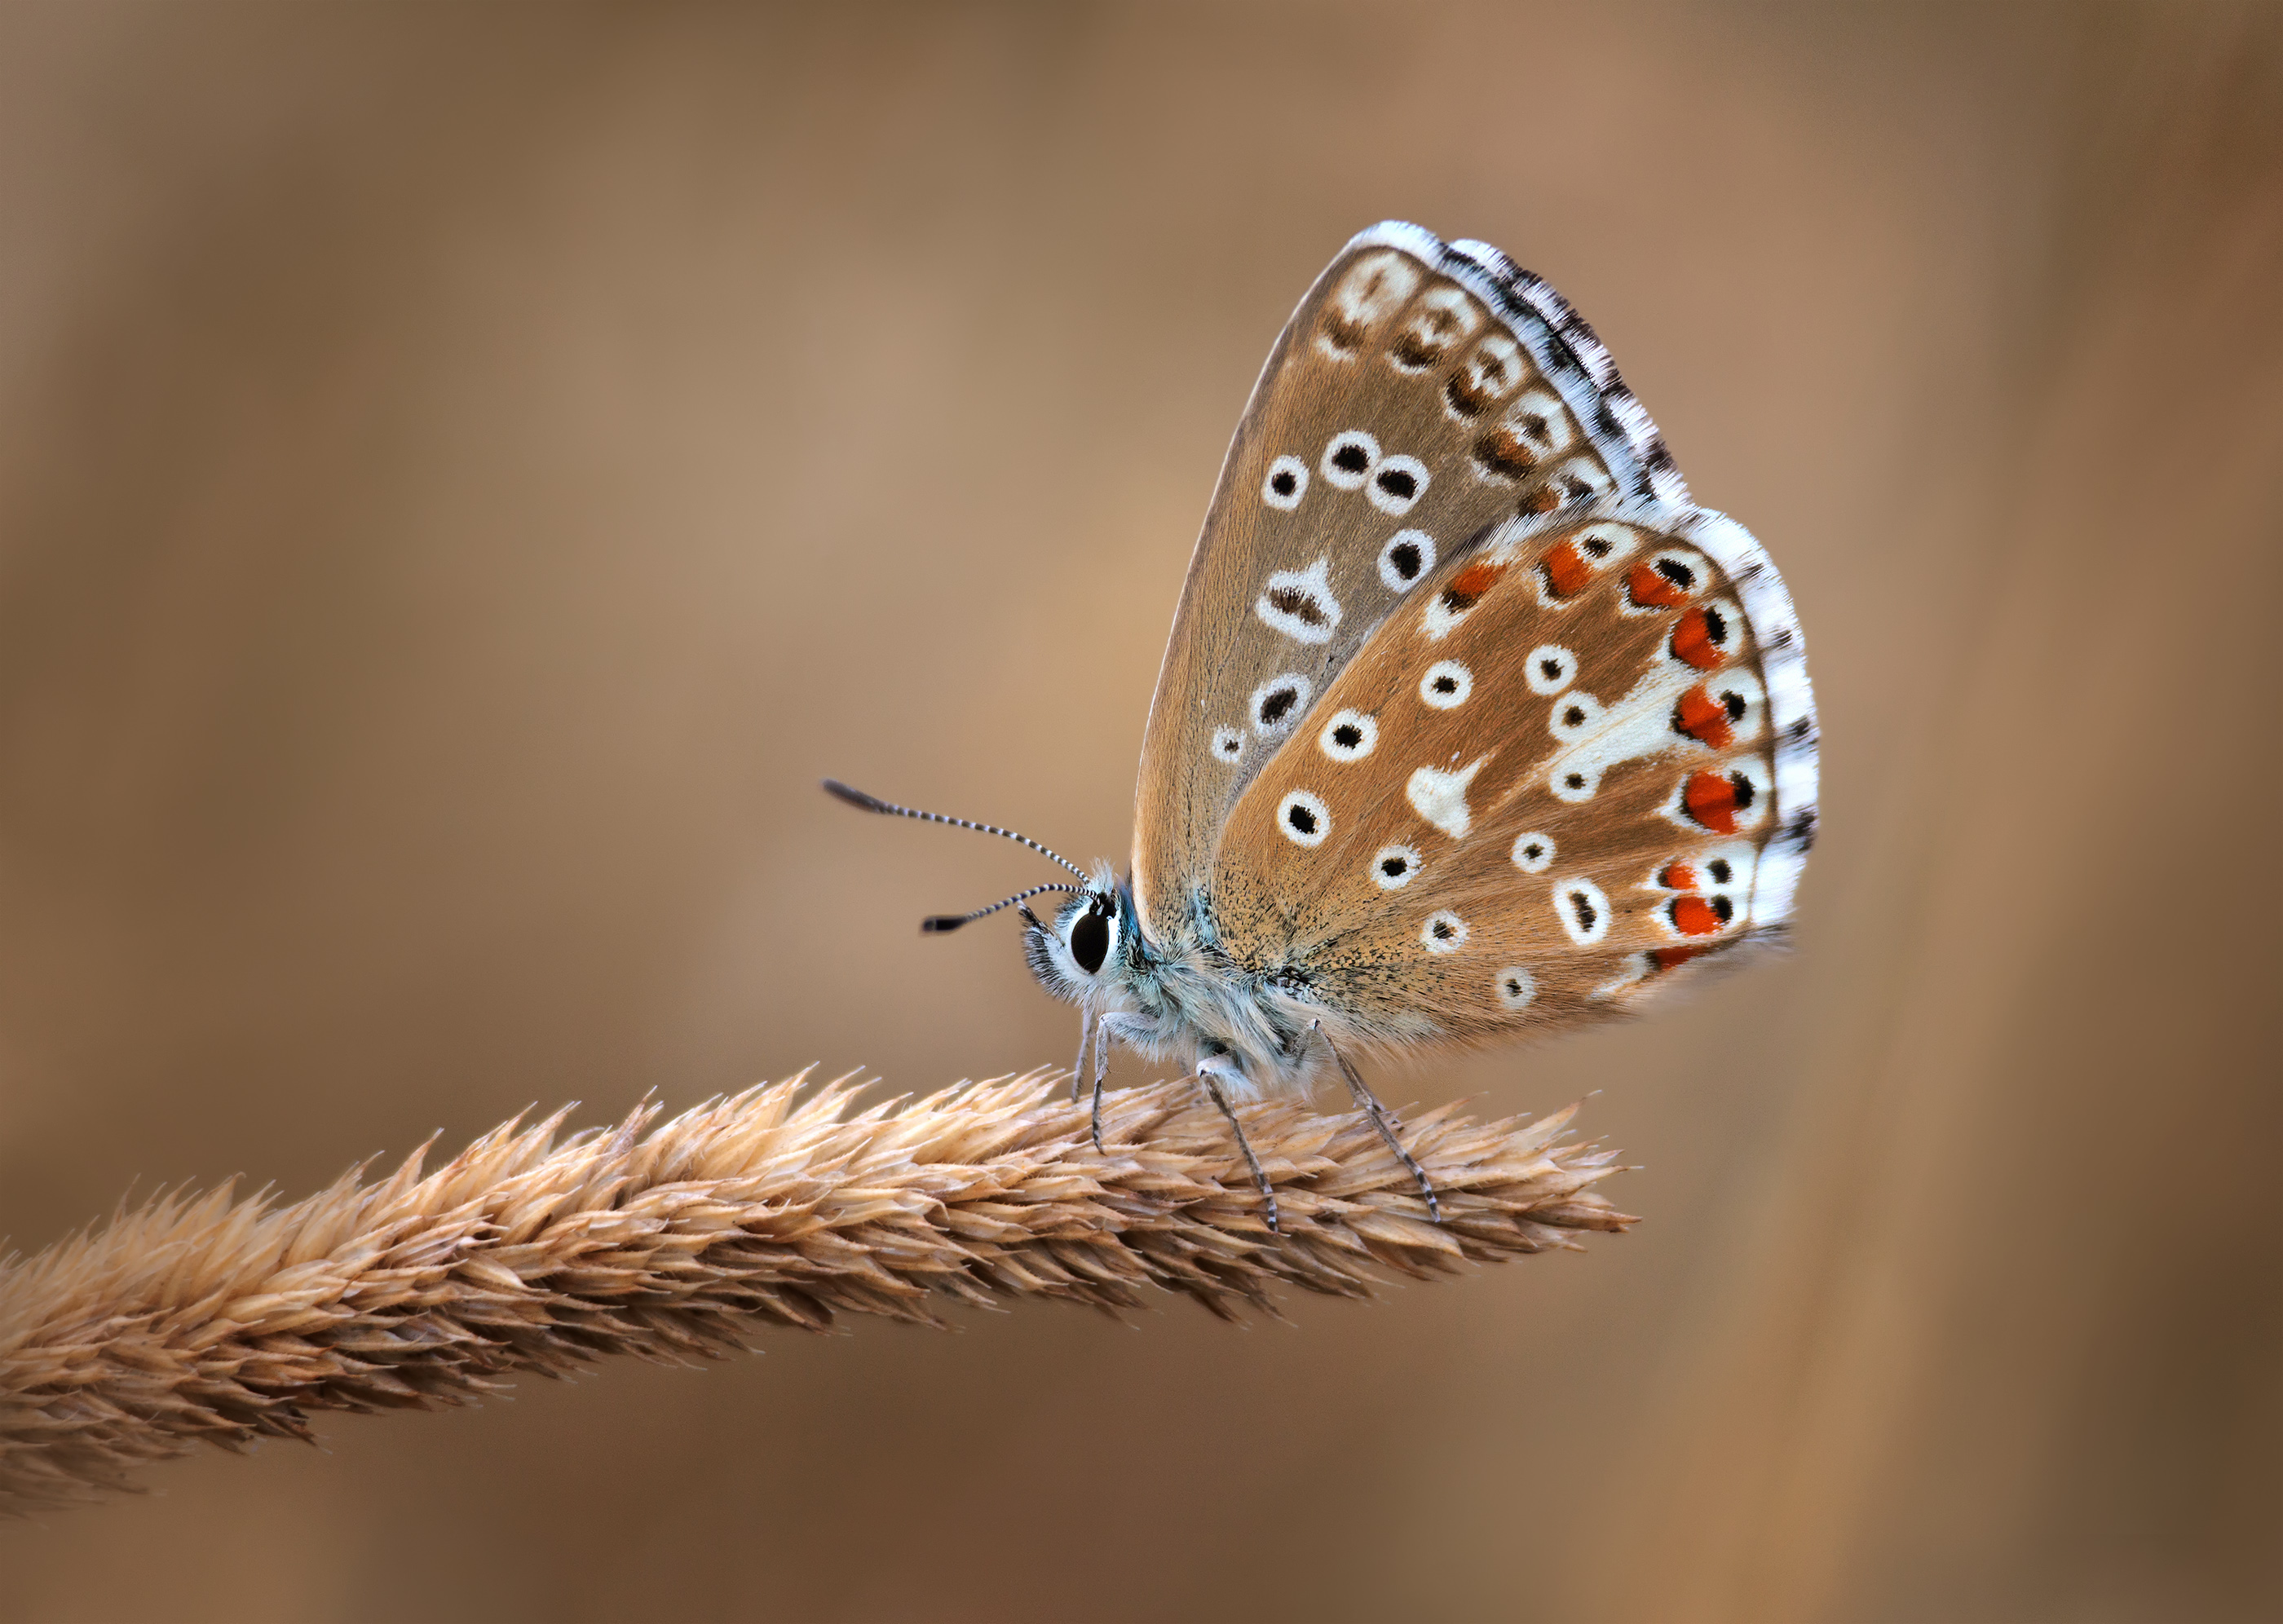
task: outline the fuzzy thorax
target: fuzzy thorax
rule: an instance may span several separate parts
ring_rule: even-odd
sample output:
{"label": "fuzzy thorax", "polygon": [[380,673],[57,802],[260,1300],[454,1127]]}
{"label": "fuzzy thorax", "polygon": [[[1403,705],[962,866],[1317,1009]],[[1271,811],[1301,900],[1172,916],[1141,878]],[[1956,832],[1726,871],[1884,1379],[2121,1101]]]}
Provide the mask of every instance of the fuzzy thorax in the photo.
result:
{"label": "fuzzy thorax", "polygon": [[1153,941],[1142,928],[1131,886],[1106,860],[1095,863],[1086,888],[1056,910],[1050,922],[1031,919],[1025,930],[1025,954],[1033,975],[1049,995],[1080,1006],[1087,1030],[1098,1026],[1110,1038],[1152,1061],[1210,1067],[1228,1093],[1240,1098],[1305,1095],[1317,1071],[1334,1064],[1329,1042],[1368,1045],[1372,1037],[1285,979],[1237,964],[1213,940],[1208,912],[1193,908],[1191,924],[1165,943]]}

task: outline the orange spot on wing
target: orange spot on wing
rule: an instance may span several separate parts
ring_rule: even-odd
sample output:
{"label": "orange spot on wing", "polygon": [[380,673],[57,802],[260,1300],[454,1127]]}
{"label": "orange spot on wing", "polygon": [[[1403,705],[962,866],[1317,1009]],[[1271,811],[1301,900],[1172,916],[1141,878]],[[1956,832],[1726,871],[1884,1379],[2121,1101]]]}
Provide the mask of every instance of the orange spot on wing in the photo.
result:
{"label": "orange spot on wing", "polygon": [[1734,730],[1724,703],[1712,695],[1704,684],[1699,683],[1681,696],[1673,713],[1675,729],[1717,750],[1726,750],[1734,740]]}
{"label": "orange spot on wing", "polygon": [[1649,563],[1644,563],[1633,567],[1628,576],[1628,594],[1634,605],[1641,608],[1673,606],[1684,602],[1687,595],[1678,585],[1663,575]]}
{"label": "orange spot on wing", "polygon": [[1446,605],[1455,610],[1472,607],[1489,590],[1509,566],[1504,563],[1484,561],[1472,564],[1453,579],[1445,591],[1444,599]]}
{"label": "orange spot on wing", "polygon": [[1734,834],[1736,828],[1737,789],[1729,775],[1712,772],[1699,772],[1692,774],[1685,784],[1682,799],[1687,813],[1702,826],[1718,834]]}
{"label": "orange spot on wing", "polygon": [[1658,876],[1659,882],[1669,889],[1679,890],[1695,890],[1698,882],[1694,866],[1683,861],[1674,861],[1667,866]]}
{"label": "orange spot on wing", "polygon": [[1674,927],[1686,936],[1705,936],[1718,934],[1724,925],[1710,901],[1699,897],[1685,896],[1671,904],[1671,917]]}
{"label": "orange spot on wing", "polygon": [[1650,949],[1647,955],[1655,972],[1672,969],[1707,951],[1702,946],[1683,945]]}
{"label": "orange spot on wing", "polygon": [[1577,594],[1591,581],[1593,571],[1573,540],[1564,539],[1547,553],[1541,568],[1554,596],[1564,599]]}
{"label": "orange spot on wing", "polygon": [[1716,669],[1726,661],[1727,654],[1714,641],[1707,608],[1701,605],[1692,608],[1684,614],[1673,634],[1672,647],[1675,656],[1695,669],[1708,672]]}

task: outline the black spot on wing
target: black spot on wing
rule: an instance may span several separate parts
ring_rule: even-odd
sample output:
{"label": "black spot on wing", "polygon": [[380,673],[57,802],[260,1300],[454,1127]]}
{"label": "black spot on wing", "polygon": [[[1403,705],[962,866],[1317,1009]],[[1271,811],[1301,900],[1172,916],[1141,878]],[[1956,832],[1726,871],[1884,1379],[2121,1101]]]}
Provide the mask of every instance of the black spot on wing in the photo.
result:
{"label": "black spot on wing", "polygon": [[1274,589],[1266,594],[1272,607],[1312,626],[1321,627],[1331,624],[1313,594],[1302,588],[1286,587]]}

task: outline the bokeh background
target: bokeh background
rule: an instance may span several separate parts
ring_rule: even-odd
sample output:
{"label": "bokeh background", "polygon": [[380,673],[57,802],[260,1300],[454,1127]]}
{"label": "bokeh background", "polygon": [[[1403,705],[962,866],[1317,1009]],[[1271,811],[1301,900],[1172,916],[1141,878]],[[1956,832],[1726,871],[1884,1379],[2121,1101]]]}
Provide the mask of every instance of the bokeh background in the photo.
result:
{"label": "bokeh background", "polygon": [[970,1316],[953,1336],[866,1324],[698,1372],[619,1365],[449,1416],[325,1420],[327,1442],[159,1468],[152,1496],[0,1531],[0,1615],[11,1620],[2257,1620],[2283,1615],[2283,1302],[2276,652],[2283,566],[2283,30],[2271,6],[2062,4],[259,6],[12,2],[0,9],[0,1232],[34,1248],[155,1185],[236,1176],[302,1193],[366,1154],[464,1139],[531,1101],[679,1105],[816,1061],[916,1090],[1066,1058],[1074,1022],[1023,974],[1010,928],[923,942],[914,921],[1037,877],[1011,847],[855,817],[815,792],[821,774],[1022,828],[1080,856],[1126,851],[1138,740],[1177,586],[1228,433],[1285,314],[1352,231],[1389,214],[1494,242],[1557,282],[1601,330],[1705,501],[1744,517],[1779,558],[1802,607],[1826,728],[1824,824],[1795,952],[1629,1028],[1386,1079],[1389,1098],[1522,1111],[1592,1094],[1584,1123],[1641,1164],[1615,1192],[1646,1223],[1593,1248],[1235,1331],[1177,1302],[1125,1328],[1072,1309]]}

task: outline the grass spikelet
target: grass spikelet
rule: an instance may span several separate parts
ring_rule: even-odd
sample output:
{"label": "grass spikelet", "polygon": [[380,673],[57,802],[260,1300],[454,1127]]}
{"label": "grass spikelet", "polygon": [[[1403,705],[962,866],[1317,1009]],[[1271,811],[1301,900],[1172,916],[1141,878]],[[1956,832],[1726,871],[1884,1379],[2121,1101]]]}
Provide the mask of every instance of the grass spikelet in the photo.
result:
{"label": "grass spikelet", "polygon": [[300,1202],[170,1193],[29,1258],[0,1262],[0,1511],[17,1516],[134,1488],[134,1469],[207,1443],[236,1450],[265,1435],[310,1439],[313,1412],[425,1409],[479,1400],[517,1372],[555,1375],[610,1355],[680,1362],[727,1356],[777,1326],[821,1331],[845,1314],[940,1325],[942,1306],[1045,1297],[1122,1313],[1161,1290],[1188,1295],[1224,1317],[1273,1309],[1276,1286],[1359,1298],[1391,1274],[1418,1278],[1554,1247],[1629,1224],[1593,1187],[1617,1169],[1609,1153],[1559,1141],[1575,1108],[1536,1121],[1477,1122],[1447,1108],[1418,1117],[1406,1136],[1441,1194],[1445,1223],[1430,1224],[1411,1180],[1364,1118],[1266,1104],[1245,1110],[1246,1131],[1277,1189],[1286,1232],[1271,1233],[1223,1121],[1184,1083],[1125,1090],[1107,1100],[1102,1154],[1055,1076],[1041,1072],[853,1112],[849,1082],[767,1084],[661,1122],[656,1106],[639,1106],[614,1127],[561,1134],[567,1112],[496,1127],[431,1173],[425,1146],[377,1181],[362,1166]]}

